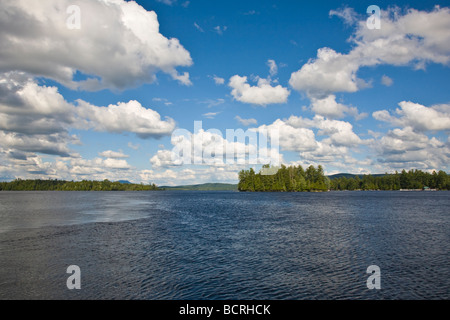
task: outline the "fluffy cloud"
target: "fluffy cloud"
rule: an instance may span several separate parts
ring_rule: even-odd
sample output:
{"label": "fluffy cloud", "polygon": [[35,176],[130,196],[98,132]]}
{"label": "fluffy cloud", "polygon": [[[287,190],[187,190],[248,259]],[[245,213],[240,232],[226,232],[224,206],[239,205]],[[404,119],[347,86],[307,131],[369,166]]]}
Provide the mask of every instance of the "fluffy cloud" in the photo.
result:
{"label": "fluffy cloud", "polygon": [[122,159],[115,159],[109,158],[103,161],[104,165],[106,168],[115,169],[129,169],[130,167],[126,160]]}
{"label": "fluffy cloud", "polygon": [[394,168],[411,168],[430,169],[443,168],[447,167],[450,160],[450,144],[441,141],[435,137],[429,137],[422,133],[415,132],[413,128],[409,127],[391,130],[384,136],[376,142],[375,147],[379,157],[379,162],[386,164]]}
{"label": "fluffy cloud", "polygon": [[317,147],[317,143],[314,132],[309,129],[301,127],[294,127],[288,122],[278,119],[273,123],[269,125],[263,125],[258,128],[259,131],[264,130],[269,131],[276,130],[279,134],[279,143],[282,150],[289,151],[296,151],[301,152],[306,151],[313,150]]}
{"label": "fluffy cloud", "polygon": [[2,163],[0,166],[0,174],[7,174],[9,179],[18,178],[16,177],[26,178],[51,177],[55,177],[56,171],[57,171],[53,163],[43,161],[41,157],[31,153],[25,153],[17,154],[20,152],[11,152],[0,148],[0,159]]}
{"label": "fluffy cloud", "polygon": [[296,90],[306,92],[310,97],[323,98],[334,92],[356,92],[358,88],[356,73],[359,67],[358,62],[353,59],[350,56],[338,53],[332,49],[328,48],[323,48],[318,50],[317,59],[311,60],[298,71],[292,74],[289,82],[290,86]]}
{"label": "fluffy cloud", "polygon": [[73,144],[79,144],[80,142],[76,136],[71,136],[66,133],[57,133],[42,135],[38,134],[34,135],[25,135],[20,133],[0,131],[0,145],[11,150],[17,150],[25,152],[41,153],[51,155],[57,155],[63,157],[69,157],[73,152],[69,149],[68,145]]}
{"label": "fluffy cloud", "polygon": [[98,180],[109,179],[114,181],[122,179],[128,179],[133,181],[137,181],[138,174],[124,159],[103,159],[99,158],[91,159],[84,159],[78,156],[70,158],[58,158],[48,161],[49,157],[40,155],[28,152],[21,152],[4,149],[0,147],[0,160],[2,164],[0,167],[0,175],[3,167],[3,169],[8,175],[10,179],[16,178],[31,179],[54,179],[77,180],[87,179]]}
{"label": "fluffy cloud", "polygon": [[[189,181],[196,181],[196,176],[194,171],[190,169],[186,169],[179,171],[175,171],[171,169],[166,169],[168,170],[158,172],[153,170],[145,170],[141,171],[140,176],[141,180],[147,182],[161,182],[165,185],[172,186],[179,184],[185,184]],[[173,183],[172,181],[176,181],[178,183]]]}
{"label": "fluffy cloud", "polygon": [[410,9],[403,15],[398,8],[393,8],[386,11],[382,11],[382,28],[376,32],[372,32],[366,26],[364,21],[360,21],[357,30],[353,39],[357,46],[351,53],[354,57],[359,57],[361,65],[389,64],[396,65],[406,65],[412,63],[417,67],[422,68],[428,62],[447,64],[450,62],[450,8],[447,7],[443,8],[436,6],[433,11],[429,12]]}
{"label": "fluffy cloud", "polygon": [[174,166],[178,166],[182,165],[182,161],[173,159],[175,158],[173,152],[170,150],[159,150],[156,155],[155,155],[150,159],[150,163],[151,163],[153,168],[158,168],[165,167],[165,168]]}
{"label": "fluffy cloud", "polygon": [[142,138],[157,137],[168,135],[175,129],[175,121],[169,117],[165,121],[161,120],[161,116],[154,110],[145,108],[138,102],[133,100],[127,103],[120,103],[106,107],[100,107],[92,105],[82,100],[78,100],[78,105],[76,109],[77,115],[82,118],[87,126],[97,131],[105,131],[113,133],[133,132]]}
{"label": "fluffy cloud", "polygon": [[333,145],[340,146],[354,147],[363,144],[367,143],[360,139],[358,135],[354,133],[353,127],[349,122],[337,120],[330,120],[325,118],[321,116],[316,116],[312,119],[307,119],[300,117],[291,116],[286,123],[296,128],[314,128],[319,129],[318,135],[328,137],[321,142],[328,142]]}
{"label": "fluffy cloud", "polygon": [[100,156],[104,158],[119,159],[125,158],[129,158],[129,156],[124,154],[122,153],[124,152],[119,152],[108,150],[100,153],[99,152],[99,156]]}
{"label": "fluffy cloud", "polygon": [[227,183],[236,183],[239,171],[247,167],[242,165],[219,166],[183,167],[174,167],[166,169],[162,166],[154,170],[139,170],[130,166],[124,159],[103,159],[99,158],[89,159],[84,159],[80,157],[64,160],[59,158],[55,160],[47,161],[42,156],[28,153],[18,154],[12,154],[6,150],[0,147],[0,178],[11,180],[15,178],[30,179],[56,179],[75,180],[77,181],[85,179],[94,180],[101,180],[108,179],[111,181],[126,180],[136,183],[155,183],[159,185],[170,185],[195,184],[215,181]]}
{"label": "fluffy cloud", "polygon": [[311,98],[311,109],[315,114],[324,116],[330,118],[342,118],[348,115],[354,116],[357,120],[365,116],[365,114],[359,114],[356,107],[350,107],[336,102],[336,95],[330,95],[321,99],[317,98]]}
{"label": "fluffy cloud", "polygon": [[42,86],[26,74],[18,72],[0,74],[0,147],[25,152],[39,153],[68,157],[74,155],[68,146],[81,143],[78,137],[69,134],[70,129],[91,129],[116,133],[133,132],[143,138],[158,137],[170,134],[176,126],[172,119],[161,120],[160,114],[152,110],[144,108],[136,101],[103,107],[94,106],[82,100],[78,100],[77,106],[67,102],[56,87]]}
{"label": "fluffy cloud", "polygon": [[106,159],[97,158],[90,160],[85,159],[81,158],[74,158],[69,161],[66,165],[67,165],[68,174],[77,176],[90,175],[98,175],[100,178],[102,174],[107,173],[114,172],[117,170],[122,171],[132,169],[125,159],[114,159],[110,158]]}
{"label": "fluffy cloud", "polygon": [[[357,147],[371,144],[373,140],[362,140],[353,130],[353,126],[348,122],[337,120],[332,120],[317,115],[312,119],[293,116],[286,120],[277,120],[270,125],[261,126],[257,129],[272,130],[277,130],[279,133],[279,142],[282,150],[298,152],[303,164],[326,164],[334,166],[338,165],[354,167],[362,161],[358,161],[351,155],[351,150],[357,150]],[[316,137],[324,137],[319,141]],[[316,135],[313,129],[317,131]]]}
{"label": "fluffy cloud", "polygon": [[[184,84],[190,84],[188,73],[179,74],[175,69],[180,66],[189,66],[193,63],[189,53],[175,38],[168,39],[159,32],[159,23],[155,12],[146,10],[134,1],[112,0],[80,0],[75,3],[80,8],[81,20],[80,29],[72,30],[66,26],[70,15],[66,13],[68,7],[74,4],[69,0],[51,0],[36,2],[24,0],[4,0],[1,9],[9,13],[0,15],[0,72],[23,71],[36,76],[41,76],[53,79],[69,87],[95,91],[105,88],[122,89],[144,83],[154,82],[157,71],[163,71]],[[89,77],[84,80],[76,80],[74,77],[77,71]]]}
{"label": "fluffy cloud", "polygon": [[450,141],[443,142],[437,137],[427,135],[426,133],[450,130],[450,105],[438,105],[430,107],[426,107],[416,103],[403,101],[399,103],[400,108],[396,108],[394,116],[386,110],[377,111],[373,113],[373,117],[377,120],[389,123],[397,128],[389,131],[384,135],[377,139],[374,148],[379,157],[379,162],[394,168],[418,168],[428,170],[439,168],[446,168],[450,162]]}
{"label": "fluffy cloud", "polygon": [[80,144],[79,138],[68,133],[68,128],[74,124],[76,117],[73,105],[66,102],[55,87],[40,86],[29,76],[20,72],[11,72],[4,74],[0,74],[0,147],[9,148],[12,153],[16,151],[38,153],[68,157],[72,153],[68,146],[72,144]]}
{"label": "fluffy cloud", "polygon": [[412,102],[403,101],[399,103],[400,108],[395,109],[397,116],[392,115],[386,110],[377,111],[373,113],[373,117],[377,120],[391,123],[396,126],[407,127],[405,126],[411,127],[418,131],[431,131],[450,130],[450,105],[446,104],[428,107]]}
{"label": "fluffy cloud", "polygon": [[[366,20],[359,20],[354,35],[350,38],[355,47],[347,54],[339,53],[329,48],[318,49],[317,58],[309,61],[299,70],[292,74],[289,83],[293,89],[306,93],[310,98],[323,99],[335,92],[355,92],[369,85],[357,76],[357,72],[361,67],[385,64],[400,66],[407,65],[412,65],[416,68],[424,68],[426,64],[430,62],[448,65],[450,61],[450,9],[437,7],[433,11],[427,12],[410,9],[403,15],[396,9],[390,9],[382,12],[382,28],[376,32],[368,29],[366,25]],[[357,18],[352,10],[342,10],[340,11],[331,11],[329,15],[337,15],[343,18],[349,24],[355,24]],[[386,84],[390,83],[387,78],[383,81]]]}
{"label": "fluffy cloud", "polygon": [[65,101],[65,100],[55,87],[40,86],[32,79],[24,73],[14,72],[4,74],[0,74],[0,130],[28,134],[52,134],[65,131],[67,127],[74,121],[73,106]]}
{"label": "fluffy cloud", "polygon": [[319,164],[322,163],[328,163],[345,162],[343,161],[348,155],[348,148],[344,146],[334,146],[328,143],[322,142],[318,142],[317,146],[314,150],[302,152],[300,155],[302,159],[307,161]]}
{"label": "fluffy cloud", "polygon": [[363,140],[353,131],[353,127],[349,122],[337,120],[328,119],[322,116],[317,115],[312,119],[293,116],[286,120],[277,120],[269,126],[261,126],[260,129],[277,129],[280,135],[280,144],[281,150],[297,152],[301,160],[292,164],[300,164],[303,166],[326,164],[328,168],[341,168],[347,170],[351,169],[355,172],[364,172],[362,166],[367,166],[372,164],[371,159],[356,159],[352,152],[358,152],[362,146],[368,146],[373,143],[373,139]]}
{"label": "fluffy cloud", "polygon": [[7,150],[0,148],[0,178],[11,180],[15,178],[30,179],[56,179],[75,180],[77,181],[85,179],[94,180],[101,180],[108,179],[111,181],[126,180],[136,183],[156,183],[159,185],[172,185],[204,183],[214,181],[236,183],[239,171],[245,167],[234,165],[235,166],[208,167],[176,168],[161,170],[138,170],[130,166],[125,161],[116,161],[98,158],[91,159],[75,158],[64,160],[59,159],[52,161],[45,161],[42,156],[32,154],[12,155]]}
{"label": "fluffy cloud", "polygon": [[383,148],[383,153],[388,154],[398,154],[403,153],[406,151],[415,151],[423,149],[427,147],[429,140],[427,136],[421,133],[415,133],[411,127],[407,127],[403,129],[395,129],[390,131],[384,136],[380,140],[381,144]]}
{"label": "fluffy cloud", "polygon": [[238,179],[238,172],[244,167],[232,166],[227,167],[208,167],[183,169],[177,170],[171,169],[167,169],[163,171],[147,170],[142,170],[139,175],[141,181],[148,183],[155,182],[159,185],[172,186],[178,185],[199,184],[214,181],[218,181],[226,183],[235,183]]}
{"label": "fluffy cloud", "polygon": [[[251,164],[251,165],[282,162],[282,156],[279,152],[278,147],[275,140],[271,140],[273,127],[262,127],[258,129],[227,131],[224,138],[221,132],[215,129],[205,130],[201,129],[191,133],[183,129],[177,130],[173,133],[171,141],[173,148],[172,150],[159,150],[150,160],[153,168],[171,167],[185,165],[226,166]],[[264,134],[267,141],[264,141]]]}
{"label": "fluffy cloud", "polygon": [[256,86],[251,86],[248,82],[247,77],[243,77],[236,75],[229,80],[229,86],[233,89],[231,93],[234,98],[238,101],[251,104],[263,106],[270,104],[286,103],[289,95],[290,95],[290,91],[280,85],[274,86],[271,85],[271,80],[259,78]]}

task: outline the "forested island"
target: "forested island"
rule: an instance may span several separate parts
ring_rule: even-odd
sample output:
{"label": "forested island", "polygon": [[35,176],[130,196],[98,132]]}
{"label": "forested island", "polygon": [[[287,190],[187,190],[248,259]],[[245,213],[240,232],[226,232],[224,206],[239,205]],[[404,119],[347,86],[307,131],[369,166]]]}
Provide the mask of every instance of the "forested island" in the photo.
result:
{"label": "forested island", "polygon": [[[326,177],[322,166],[320,165],[316,168],[312,165],[305,170],[300,166],[293,166],[287,167],[283,165],[274,175],[264,175],[260,172],[256,174],[253,168],[246,170],[242,170],[239,174],[238,191],[263,192],[292,192],[315,191],[329,191],[331,184],[330,179]],[[270,169],[270,165],[264,165],[262,169]]]}
{"label": "forested island", "polygon": [[[450,190],[450,176],[443,171],[430,173],[419,170],[415,170],[396,172],[392,174],[376,175],[378,176],[367,175],[351,177],[342,177],[331,179],[324,174],[323,167],[319,165],[317,168],[310,166],[305,170],[300,166],[294,166],[286,167],[283,164],[275,175],[263,175],[261,172],[257,173],[251,168],[250,170],[242,170],[239,174],[239,182],[238,187],[239,191],[260,192],[313,192],[355,190],[429,190],[435,189],[442,190]],[[262,168],[267,170],[270,166],[266,165]]]}
{"label": "forested island", "polygon": [[118,181],[112,182],[108,180],[98,181],[91,181],[85,180],[76,182],[72,181],[54,180],[27,180],[17,179],[10,182],[0,182],[0,191],[153,191],[160,190],[155,184],[147,185],[141,184],[123,183]]}

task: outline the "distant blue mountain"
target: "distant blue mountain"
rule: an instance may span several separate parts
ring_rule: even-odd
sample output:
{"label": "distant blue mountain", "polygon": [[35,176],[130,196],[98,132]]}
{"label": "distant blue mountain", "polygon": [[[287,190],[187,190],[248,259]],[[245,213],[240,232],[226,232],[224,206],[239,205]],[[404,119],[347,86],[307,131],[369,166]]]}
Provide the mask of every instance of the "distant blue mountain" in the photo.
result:
{"label": "distant blue mountain", "polygon": [[[326,176],[332,180],[332,179],[343,178],[341,177],[350,178],[356,178],[357,176],[361,179],[365,176],[361,174],[359,174],[359,175],[347,173],[339,173],[337,174]],[[376,177],[386,176],[384,175],[386,174],[371,174],[371,176]]]}
{"label": "distant blue mountain", "polygon": [[122,184],[130,184],[132,183],[126,180],[118,180],[120,181],[116,181]]}

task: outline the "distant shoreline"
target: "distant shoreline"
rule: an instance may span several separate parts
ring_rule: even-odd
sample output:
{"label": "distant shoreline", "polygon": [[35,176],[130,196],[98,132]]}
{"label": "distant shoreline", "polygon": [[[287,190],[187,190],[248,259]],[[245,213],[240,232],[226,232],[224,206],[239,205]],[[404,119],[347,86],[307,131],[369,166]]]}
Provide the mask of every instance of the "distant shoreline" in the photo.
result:
{"label": "distant shoreline", "polygon": [[[305,169],[300,166],[292,166],[270,167],[270,165],[264,165],[260,172],[256,173],[253,168],[246,170],[242,170],[239,174],[239,190],[247,192],[266,192],[270,191],[281,192],[311,192],[344,191],[363,190],[368,191],[372,190],[395,191],[427,191],[450,190],[450,175],[441,170],[437,172],[430,173],[419,170],[397,171],[393,174],[365,175],[338,174],[331,176],[325,176],[323,167],[320,165],[316,168],[312,165]],[[267,172],[272,172],[275,174],[267,174]]]}
{"label": "distant shoreline", "polygon": [[112,182],[108,180],[98,181],[92,181],[86,180],[74,182],[75,181],[53,180],[27,180],[17,179],[10,182],[0,182],[0,191],[83,191],[87,192],[92,191],[106,192],[111,191],[159,191],[163,190],[159,188],[154,184],[149,185],[139,184],[133,184],[128,182],[120,181]]}

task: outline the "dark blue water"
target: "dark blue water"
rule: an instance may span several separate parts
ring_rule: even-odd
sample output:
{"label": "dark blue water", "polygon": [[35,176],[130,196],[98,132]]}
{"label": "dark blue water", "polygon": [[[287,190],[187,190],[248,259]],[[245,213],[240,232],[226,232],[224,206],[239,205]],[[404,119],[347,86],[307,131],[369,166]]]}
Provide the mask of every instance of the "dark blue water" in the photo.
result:
{"label": "dark blue water", "polygon": [[[131,193],[23,192],[0,192],[0,299],[282,299],[450,299],[450,192],[369,192],[291,193],[179,192],[177,191]],[[368,290],[366,269],[372,264],[381,268],[381,290]],[[81,290],[68,290],[66,268],[77,264],[81,270]]]}

